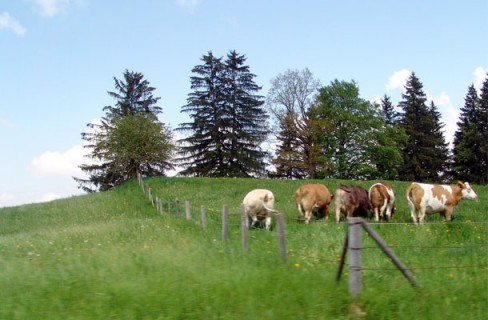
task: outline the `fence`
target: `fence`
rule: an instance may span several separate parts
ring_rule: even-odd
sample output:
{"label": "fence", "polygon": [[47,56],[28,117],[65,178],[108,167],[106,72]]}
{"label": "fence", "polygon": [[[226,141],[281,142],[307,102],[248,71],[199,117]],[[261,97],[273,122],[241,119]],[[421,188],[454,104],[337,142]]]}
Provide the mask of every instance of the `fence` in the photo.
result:
{"label": "fence", "polygon": [[[384,223],[369,223],[360,218],[348,219],[346,235],[339,261],[328,261],[337,265],[336,280],[340,281],[347,257],[349,261],[348,266],[349,275],[348,280],[349,294],[353,297],[357,297],[361,291],[362,283],[362,270],[399,270],[414,288],[421,287],[411,270],[430,269],[470,268],[488,268],[488,265],[458,266],[412,267],[405,266],[391,248],[452,249],[487,248],[488,245],[474,246],[453,246],[449,247],[429,246],[409,246],[387,245],[371,225],[391,226],[406,225],[417,225],[413,223],[396,223],[392,222]],[[198,222],[203,230],[206,230],[209,224],[221,223],[221,235],[222,241],[229,241],[229,226],[240,226],[242,247],[244,251],[248,249],[248,236],[247,217],[244,209],[241,205],[239,221],[230,224],[230,216],[237,216],[229,213],[228,205],[223,205],[220,221],[210,221],[205,207],[200,205],[200,218]],[[387,269],[364,268],[361,264],[361,251],[371,248],[379,248],[392,262],[395,268]],[[180,208],[180,201],[176,198],[173,208],[171,201],[167,200],[167,212],[161,198],[153,196],[151,188],[145,186],[143,180],[139,176],[139,183],[143,191],[152,205],[156,207],[159,214],[174,212],[176,217],[181,217]],[[283,214],[276,214],[276,226],[279,252],[284,262],[288,263],[288,255],[285,225],[285,219]],[[363,246],[361,234],[363,229],[375,243],[374,247]],[[185,201],[184,205],[186,221],[195,221],[191,214],[189,201]],[[488,222],[459,222],[456,224],[487,224]]]}

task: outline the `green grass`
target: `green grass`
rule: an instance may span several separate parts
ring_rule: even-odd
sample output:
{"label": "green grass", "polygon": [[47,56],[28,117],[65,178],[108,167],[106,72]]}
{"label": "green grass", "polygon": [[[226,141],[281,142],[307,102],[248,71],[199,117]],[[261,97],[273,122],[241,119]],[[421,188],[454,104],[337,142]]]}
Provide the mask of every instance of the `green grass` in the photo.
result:
{"label": "green grass", "polygon": [[[0,319],[326,319],[355,319],[347,287],[347,267],[340,282],[335,281],[338,257],[341,252],[346,228],[345,224],[319,222],[303,225],[296,220],[298,214],[292,196],[300,185],[311,181],[260,180],[256,179],[152,178],[145,181],[154,194],[163,199],[165,212],[161,217],[144,196],[136,182],[132,181],[113,191],[59,200],[47,203],[0,209]],[[363,233],[363,287],[357,302],[368,319],[487,319],[488,304],[488,225],[466,222],[488,222],[488,186],[473,186],[479,198],[476,202],[462,201],[457,209],[453,223],[441,223],[438,215],[427,216],[427,225],[419,226],[408,224],[411,220],[404,197],[407,182],[391,182],[397,194],[397,213],[392,224],[372,225],[407,266],[411,268],[422,288],[417,291],[409,284],[367,236]],[[267,188],[273,191],[277,200],[275,207],[286,216],[288,263],[283,263],[278,250],[276,231],[250,230],[248,251],[244,251],[240,242],[239,205],[246,193],[253,188]],[[232,217],[228,242],[221,241],[220,220],[223,205],[228,205]],[[207,230],[202,230],[198,222],[201,204],[205,206],[209,222]],[[184,220],[183,201],[190,201],[193,222]],[[327,180],[322,182],[333,192],[342,181]],[[178,198],[181,204],[181,219],[174,216],[174,201]],[[168,199],[171,203],[171,213],[166,212]],[[367,188],[372,182],[357,182]]]}

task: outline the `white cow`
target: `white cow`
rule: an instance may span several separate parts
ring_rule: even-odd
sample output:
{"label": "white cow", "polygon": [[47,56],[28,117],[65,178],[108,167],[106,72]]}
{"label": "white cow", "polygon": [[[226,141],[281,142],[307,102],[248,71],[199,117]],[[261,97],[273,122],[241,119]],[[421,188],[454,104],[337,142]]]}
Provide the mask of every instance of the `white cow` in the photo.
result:
{"label": "white cow", "polygon": [[450,221],[454,207],[458,204],[461,199],[475,200],[478,197],[467,181],[464,183],[459,181],[454,185],[441,185],[417,183],[413,183],[407,188],[406,195],[408,205],[414,222],[417,223],[424,223],[425,215],[439,212],[442,218]]}
{"label": "white cow", "polygon": [[265,226],[268,231],[271,227],[271,213],[278,213],[274,208],[275,199],[273,194],[270,190],[262,189],[254,189],[247,194],[244,198],[242,203],[244,206],[246,214],[248,219],[246,219],[247,227],[249,227],[249,220],[250,218],[252,222],[250,227],[254,227],[258,221],[265,219]]}

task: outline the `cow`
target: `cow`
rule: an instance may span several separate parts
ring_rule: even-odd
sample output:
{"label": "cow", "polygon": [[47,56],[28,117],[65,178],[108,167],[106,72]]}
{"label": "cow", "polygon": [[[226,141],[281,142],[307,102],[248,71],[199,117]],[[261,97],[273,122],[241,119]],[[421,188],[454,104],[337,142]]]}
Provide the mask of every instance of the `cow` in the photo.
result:
{"label": "cow", "polygon": [[457,183],[453,185],[442,185],[418,183],[414,182],[407,188],[406,193],[407,203],[410,210],[413,221],[417,224],[424,223],[425,215],[439,212],[442,220],[446,219],[450,221],[454,209],[461,199],[475,200],[478,197],[468,182],[457,181]]}
{"label": "cow", "polygon": [[[331,200],[331,195],[327,187],[322,184],[307,184],[299,187],[296,191],[294,195],[295,202],[302,217],[304,217],[305,223],[309,223],[313,212],[316,220],[322,218],[328,219],[329,213],[329,208]],[[314,213],[315,209],[317,213]]]}
{"label": "cow", "polygon": [[378,222],[380,218],[385,218],[389,220],[394,213],[395,209],[395,192],[389,184],[385,182],[379,182],[381,183],[376,183],[371,186],[368,192],[370,205],[371,209],[372,209],[375,221]]}
{"label": "cow", "polygon": [[370,208],[368,196],[368,192],[363,188],[359,186],[346,186],[341,184],[339,188],[334,192],[334,197],[335,212],[336,222],[340,221],[341,212],[348,218],[360,216],[363,217],[367,217],[369,208]]}
{"label": "cow", "polygon": [[242,203],[247,217],[246,222],[249,229],[249,220],[252,220],[251,227],[253,227],[260,221],[264,219],[265,221],[265,226],[266,230],[270,230],[271,226],[271,213],[278,213],[274,208],[275,199],[273,194],[270,190],[262,189],[254,189],[247,194],[244,198]]}

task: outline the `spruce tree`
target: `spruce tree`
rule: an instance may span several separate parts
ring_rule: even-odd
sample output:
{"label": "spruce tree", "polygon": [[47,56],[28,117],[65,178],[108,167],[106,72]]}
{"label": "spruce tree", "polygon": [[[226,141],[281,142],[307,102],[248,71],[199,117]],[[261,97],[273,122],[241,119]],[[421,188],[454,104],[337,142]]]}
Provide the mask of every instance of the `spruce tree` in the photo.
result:
{"label": "spruce tree", "polygon": [[88,157],[93,161],[88,164],[84,164],[79,167],[89,175],[88,179],[80,178],[74,178],[82,189],[89,192],[108,190],[130,179],[135,179],[138,175],[147,176],[164,175],[165,171],[174,168],[170,161],[173,152],[172,137],[169,129],[158,120],[158,116],[163,110],[155,104],[161,98],[152,96],[154,89],[141,73],[124,71],[124,79],[120,80],[114,77],[116,91],[107,92],[118,102],[113,106],[107,106],[102,109],[107,113],[100,123],[88,123],[90,130],[82,134],[82,139],[86,141],[85,147],[91,151]]}
{"label": "spruce tree", "polygon": [[478,126],[478,130],[481,134],[480,144],[479,165],[479,183],[486,184],[488,183],[488,74],[484,81],[481,89],[480,98],[479,111]]}
{"label": "spruce tree", "polygon": [[447,160],[447,147],[442,132],[442,125],[437,111],[434,104],[429,108],[426,104],[426,96],[423,90],[423,85],[413,72],[409,78],[405,86],[405,93],[401,95],[403,99],[399,104],[403,110],[401,124],[409,138],[403,151],[403,165],[400,171],[400,179],[404,180],[423,181],[441,181]]}
{"label": "spruce tree", "polygon": [[264,103],[263,97],[256,94],[262,89],[254,81],[255,75],[250,73],[249,66],[245,65],[246,58],[244,55],[240,55],[235,51],[230,51],[225,62],[224,71],[224,75],[225,103],[224,107],[227,111],[224,116],[225,120],[224,124],[225,128],[226,141],[225,148],[227,156],[227,164],[224,168],[222,175],[226,176],[239,177],[260,176],[265,173],[265,161],[266,153],[262,150],[260,145],[266,138],[268,134],[267,121],[268,116],[263,107]]}
{"label": "spruce tree", "polygon": [[384,123],[391,126],[397,123],[398,121],[399,114],[395,110],[395,108],[389,97],[385,94],[383,98],[381,100],[381,106],[383,118]]}
{"label": "spruce tree", "polygon": [[487,112],[488,108],[488,76],[482,87],[480,96],[479,97],[473,84],[471,85],[465,98],[465,103],[461,110],[459,121],[457,123],[458,127],[455,133],[453,145],[453,166],[454,175],[457,179],[474,183],[484,184],[488,183],[488,156],[487,152],[488,148],[488,116]]}
{"label": "spruce tree", "polygon": [[180,145],[179,153],[180,157],[177,160],[181,166],[186,168],[179,173],[183,175],[204,176],[218,176],[219,174],[216,170],[223,165],[224,161],[222,147],[224,143],[224,136],[219,133],[223,126],[222,121],[225,111],[223,104],[224,97],[222,76],[223,66],[221,59],[214,56],[212,52],[208,52],[208,54],[202,57],[203,64],[195,66],[192,70],[193,75],[190,79],[192,92],[188,94],[187,104],[181,108],[181,113],[188,113],[192,121],[187,123],[181,123],[176,130],[185,133],[191,133],[187,137],[178,141]]}
{"label": "spruce tree", "polygon": [[480,144],[481,134],[478,130],[477,117],[479,102],[479,98],[474,85],[471,85],[466,96],[464,105],[460,110],[460,115],[459,120],[457,123],[457,129],[454,135],[453,146],[453,174],[457,179],[469,181],[474,183],[478,180],[478,176],[476,173],[475,167],[478,162],[478,157],[480,154]]}
{"label": "spruce tree", "polygon": [[182,123],[177,130],[190,134],[179,141],[181,146],[179,162],[184,169],[179,174],[198,176],[220,176],[245,177],[263,174],[265,167],[264,159],[267,154],[261,150],[260,145],[266,137],[266,114],[262,106],[264,102],[260,96],[255,93],[261,89],[254,82],[254,75],[249,72],[249,67],[245,65],[245,57],[231,50],[224,62],[210,52],[202,57],[203,64],[194,67],[192,71],[195,75],[190,78],[192,92],[188,94],[187,104],[181,108],[181,112],[188,113],[193,121],[186,123]]}

